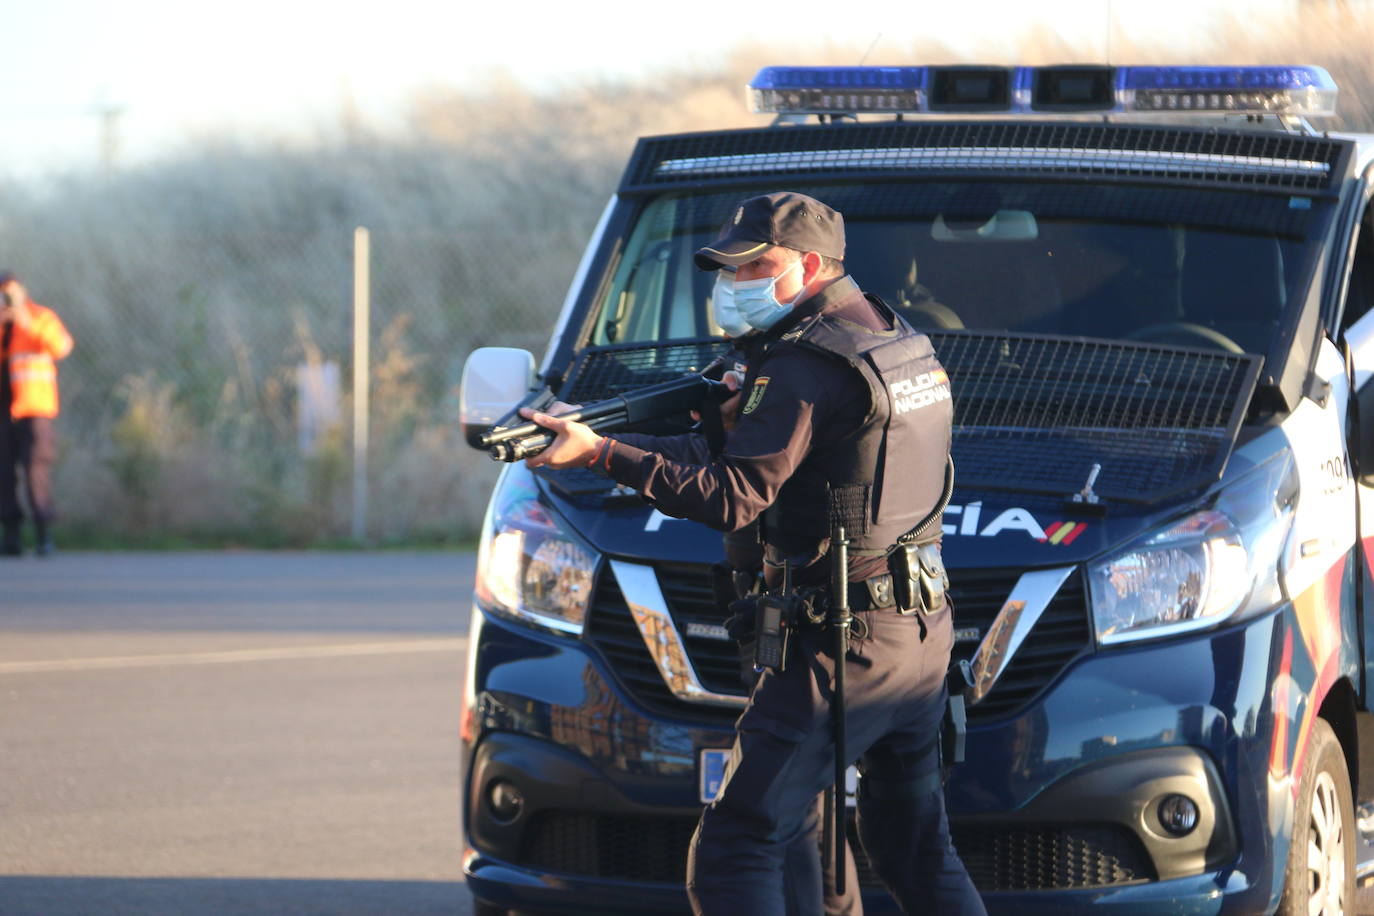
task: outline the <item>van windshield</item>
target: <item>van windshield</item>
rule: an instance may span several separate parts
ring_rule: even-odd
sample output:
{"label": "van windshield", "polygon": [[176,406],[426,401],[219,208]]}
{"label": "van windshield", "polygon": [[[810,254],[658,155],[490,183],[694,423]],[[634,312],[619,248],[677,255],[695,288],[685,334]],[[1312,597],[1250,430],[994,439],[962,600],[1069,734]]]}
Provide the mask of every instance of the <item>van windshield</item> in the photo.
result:
{"label": "van windshield", "polygon": [[[1329,215],[1330,203],[1306,197],[1222,190],[1101,184],[968,181],[786,187],[826,201],[844,214],[847,234],[846,268],[864,290],[879,295],[918,328],[992,330],[1136,340],[1265,354],[1290,303],[1301,303]],[[692,252],[713,239],[741,199],[780,188],[774,186],[724,192],[662,195],[641,207],[597,312],[590,344],[642,343],[720,335],[710,317],[709,298],[716,275],[694,269]]]}

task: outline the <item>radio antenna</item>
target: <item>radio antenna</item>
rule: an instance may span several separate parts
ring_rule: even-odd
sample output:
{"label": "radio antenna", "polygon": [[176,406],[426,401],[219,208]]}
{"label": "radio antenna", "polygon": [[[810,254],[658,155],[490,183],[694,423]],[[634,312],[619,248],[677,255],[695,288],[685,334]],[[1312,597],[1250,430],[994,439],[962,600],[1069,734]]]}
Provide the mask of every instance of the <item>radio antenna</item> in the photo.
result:
{"label": "radio antenna", "polygon": [[863,65],[867,58],[883,35],[884,34],[880,31],[875,37],[861,58],[858,64],[859,66]]}
{"label": "radio antenna", "polygon": [[1107,0],[1106,5],[1106,21],[1105,25],[1106,29],[1106,59],[1105,63],[1110,65],[1112,61],[1112,29],[1113,15],[1112,0]]}

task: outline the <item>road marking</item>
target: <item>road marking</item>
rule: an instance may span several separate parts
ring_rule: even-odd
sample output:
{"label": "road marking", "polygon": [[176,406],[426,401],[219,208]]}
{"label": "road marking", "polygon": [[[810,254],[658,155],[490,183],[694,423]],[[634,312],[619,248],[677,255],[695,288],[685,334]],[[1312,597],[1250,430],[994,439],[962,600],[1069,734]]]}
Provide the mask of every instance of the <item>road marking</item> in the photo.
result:
{"label": "road marking", "polygon": [[466,650],[467,638],[446,639],[254,649],[154,655],[99,657],[11,662],[0,662],[0,675],[10,674],[217,664],[266,661],[435,652],[457,652]]}

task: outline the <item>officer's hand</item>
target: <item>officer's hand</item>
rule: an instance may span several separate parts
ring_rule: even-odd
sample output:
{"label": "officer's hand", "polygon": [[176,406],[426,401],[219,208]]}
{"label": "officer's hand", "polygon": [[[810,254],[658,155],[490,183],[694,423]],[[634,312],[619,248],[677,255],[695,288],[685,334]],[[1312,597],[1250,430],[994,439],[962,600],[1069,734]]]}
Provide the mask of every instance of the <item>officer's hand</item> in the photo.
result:
{"label": "officer's hand", "polygon": [[736,393],[721,404],[720,411],[723,426],[726,431],[732,430],[736,425],[738,418],[740,395],[743,383],[743,374],[734,370],[725,373],[722,379],[727,386]]}
{"label": "officer's hand", "polygon": [[581,423],[565,420],[526,408],[521,408],[520,415],[558,434],[552,444],[537,455],[527,459],[525,463],[531,468],[546,466],[557,469],[571,467],[585,467],[596,453],[603,438],[589,427]]}
{"label": "officer's hand", "polygon": [[[723,428],[728,432],[735,426],[738,415],[739,399],[739,394],[743,381],[743,373],[731,370],[723,374],[721,381],[731,390],[737,393],[723,402],[718,408],[721,416]],[[701,421],[701,416],[698,411],[694,410],[689,412],[694,421]]]}

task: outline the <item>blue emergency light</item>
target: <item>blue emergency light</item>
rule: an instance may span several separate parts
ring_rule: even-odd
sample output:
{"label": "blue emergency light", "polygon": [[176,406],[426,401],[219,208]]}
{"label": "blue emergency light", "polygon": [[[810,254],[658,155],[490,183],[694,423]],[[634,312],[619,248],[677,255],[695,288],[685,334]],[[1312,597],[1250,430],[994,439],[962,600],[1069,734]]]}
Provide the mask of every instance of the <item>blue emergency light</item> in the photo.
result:
{"label": "blue emergency light", "polygon": [[873,112],[911,112],[923,110],[927,67],[766,67],[760,71],[749,85],[755,111],[784,113]]}
{"label": "blue emergency light", "polygon": [[951,66],[909,67],[764,67],[748,85],[754,111],[783,114],[931,113],[959,112],[1012,113],[1050,112],[1155,113],[1239,113],[1302,116],[1334,115],[1338,88],[1326,70],[1317,66],[1277,67],[1125,67],[1076,65],[1039,67]]}

